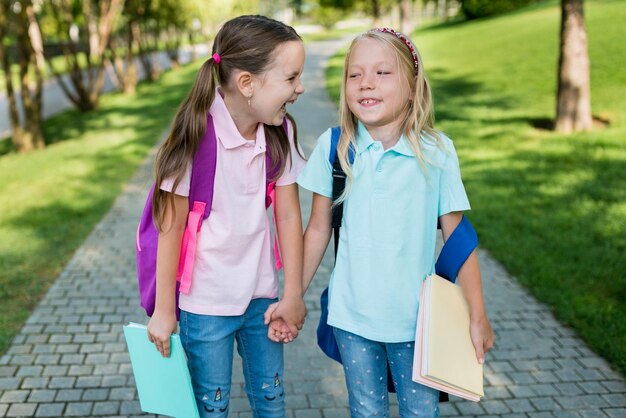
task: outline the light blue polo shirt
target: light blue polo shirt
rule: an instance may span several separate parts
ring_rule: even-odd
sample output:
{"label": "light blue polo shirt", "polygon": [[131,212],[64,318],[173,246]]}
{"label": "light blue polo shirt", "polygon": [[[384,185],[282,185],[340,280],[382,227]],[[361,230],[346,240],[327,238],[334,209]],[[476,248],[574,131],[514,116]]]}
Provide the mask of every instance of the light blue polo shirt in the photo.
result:
{"label": "light blue polo shirt", "polygon": [[[385,342],[414,341],[421,286],[424,279],[434,271],[434,258],[438,216],[451,212],[469,210],[470,206],[462,183],[457,155],[451,140],[444,136],[444,147],[426,141],[422,149],[428,161],[425,170],[420,166],[406,138],[402,136],[395,146],[385,151],[381,143],[373,140],[366,128],[360,122],[357,131],[357,150],[353,167],[354,179],[350,193],[345,203],[337,257],[329,288],[329,324],[371,340]],[[332,199],[332,167],[329,160],[331,129],[319,136],[317,144],[298,180],[298,185]]]}

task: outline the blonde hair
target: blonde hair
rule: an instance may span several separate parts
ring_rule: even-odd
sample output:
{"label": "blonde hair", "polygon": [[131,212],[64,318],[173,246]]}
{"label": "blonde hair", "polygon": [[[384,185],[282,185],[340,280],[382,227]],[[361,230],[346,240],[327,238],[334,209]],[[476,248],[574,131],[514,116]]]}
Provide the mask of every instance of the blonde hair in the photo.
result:
{"label": "blonde hair", "polygon": [[353,178],[353,174],[349,160],[349,148],[356,150],[356,133],[358,121],[348,106],[346,96],[346,88],[350,58],[353,50],[359,42],[365,39],[371,39],[379,42],[393,51],[397,59],[401,74],[405,77],[412,95],[400,117],[405,117],[401,127],[401,133],[405,135],[421,167],[425,171],[426,159],[422,150],[422,144],[424,140],[428,140],[439,146],[443,146],[443,141],[438,132],[434,130],[434,115],[432,95],[430,86],[426,76],[422,60],[416,48],[414,50],[417,56],[417,68],[412,53],[408,46],[394,34],[382,32],[376,29],[372,29],[358,36],[352,41],[345,58],[340,100],[340,117],[341,135],[337,147],[337,156],[347,178],[347,184],[345,190],[336,203],[344,201],[349,193]]}

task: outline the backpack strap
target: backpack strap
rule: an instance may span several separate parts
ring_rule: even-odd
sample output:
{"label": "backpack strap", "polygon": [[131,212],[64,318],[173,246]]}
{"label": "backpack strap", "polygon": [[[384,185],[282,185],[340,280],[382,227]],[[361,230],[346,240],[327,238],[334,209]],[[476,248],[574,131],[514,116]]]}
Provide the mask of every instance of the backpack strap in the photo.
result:
{"label": "backpack strap", "polygon": [[[337,146],[341,135],[341,131],[339,126],[331,128],[331,139],[329,157],[329,161],[332,167],[333,182],[332,189],[332,199],[333,203],[336,202],[343,193],[345,189],[346,181],[346,175],[337,156]],[[332,206],[332,224],[334,239],[335,258],[336,260],[339,240],[339,231],[342,224],[343,212],[343,202],[341,202]],[[351,146],[349,150],[349,154],[348,157],[351,165],[354,161],[355,155],[354,148]]]}
{"label": "backpack strap", "polygon": [[438,258],[435,266],[435,270],[437,274],[455,284],[458,272],[470,255],[478,245],[478,237],[473,227],[465,215],[463,215],[462,220],[447,240],[444,245]]}
{"label": "backpack strap", "polygon": [[203,213],[203,219],[205,219],[210,215],[213,199],[217,157],[217,138],[211,114],[207,112],[207,124],[205,133],[200,142],[193,159],[190,183],[189,202],[189,207],[190,213],[194,208],[194,202],[206,202]]}
{"label": "backpack strap", "polygon": [[179,258],[179,264],[176,278],[180,283],[180,292],[187,294],[189,293],[195,260],[198,233],[201,227],[202,221],[210,215],[213,199],[217,157],[217,139],[212,116],[207,112],[207,124],[205,133],[200,142],[193,159],[190,182],[189,201],[189,213],[181,245],[181,252]]}

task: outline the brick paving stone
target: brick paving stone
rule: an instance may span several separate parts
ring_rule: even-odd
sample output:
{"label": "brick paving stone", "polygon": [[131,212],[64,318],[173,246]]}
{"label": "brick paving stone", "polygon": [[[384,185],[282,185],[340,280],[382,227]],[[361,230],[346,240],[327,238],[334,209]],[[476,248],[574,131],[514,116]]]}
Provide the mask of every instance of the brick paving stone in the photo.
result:
{"label": "brick paving stone", "polygon": [[535,398],[530,399],[531,404],[535,407],[536,410],[541,411],[548,411],[557,410],[561,408],[559,404],[555,400],[554,398],[550,397],[539,397]]}
{"label": "brick paving stone", "polygon": [[515,413],[531,413],[537,410],[527,399],[510,399],[504,401],[510,409]]}
{"label": "brick paving stone", "polygon": [[24,377],[29,376],[31,377],[36,376],[41,376],[41,375],[43,371],[43,366],[24,366],[20,367],[16,374],[16,376]]}
{"label": "brick paving stone", "polygon": [[118,412],[120,407],[120,403],[113,401],[109,401],[105,402],[96,402],[92,411],[92,415],[96,416],[101,415],[106,415],[113,414]]}
{"label": "brick paving stone", "polygon": [[34,389],[36,390],[31,390],[27,401],[31,403],[40,402],[38,403],[45,402],[51,402],[55,399],[56,395],[56,390],[40,389]]}
{"label": "brick paving stone", "polygon": [[89,388],[100,387],[101,385],[102,377],[100,376],[81,376],[76,379],[75,387],[80,388]]}
{"label": "brick paving stone", "polygon": [[332,418],[347,417],[345,408],[321,408],[323,418]]}
{"label": "brick paving stone", "polygon": [[83,392],[82,401],[101,401],[109,399],[109,389],[105,389],[99,388],[101,389],[87,389]]}
{"label": "brick paving stone", "polygon": [[590,410],[579,410],[578,413],[584,418],[606,418],[607,416],[602,410],[594,409]]}
{"label": "brick paving stone", "polygon": [[564,383],[556,386],[559,391],[560,391],[562,395],[567,396],[574,396],[581,395],[585,392],[577,384],[573,383]]}
{"label": "brick paving stone", "polygon": [[7,350],[7,354],[13,354],[11,355],[22,354],[29,354],[32,352],[33,346],[30,344],[17,344],[13,346],[12,346]]}
{"label": "brick paving stone", "polygon": [[555,385],[551,384],[538,384],[531,386],[531,388],[535,394],[535,395],[540,396],[555,396],[560,394]]}
{"label": "brick paving stone", "polygon": [[453,403],[447,402],[449,403],[440,404],[440,412],[442,416],[457,416],[459,415],[459,411]]}
{"label": "brick paving stone", "polygon": [[0,366],[0,378],[5,377],[10,377],[14,376],[18,368],[17,366]]}
{"label": "brick paving stone", "polygon": [[626,407],[626,394],[609,394],[600,396],[612,407]]}
{"label": "brick paving stone", "polygon": [[456,405],[462,416],[475,415],[481,415],[485,413],[485,411],[482,407],[480,403],[470,402],[460,402]]}
{"label": "brick paving stone", "polygon": [[626,417],[626,408],[607,408],[609,409],[604,409],[604,411],[609,417],[614,418],[622,418]]}
{"label": "brick paving stone", "polygon": [[608,393],[608,391],[606,387],[602,386],[600,382],[594,381],[588,381],[586,382],[579,382],[578,385],[588,394],[597,394]]}
{"label": "brick paving stone", "polygon": [[11,360],[11,364],[16,365],[32,365],[34,362],[35,357],[36,356],[28,354],[30,355],[13,355]]}
{"label": "brick paving stone", "polygon": [[42,373],[43,376],[63,376],[67,374],[68,372],[68,366],[64,366],[52,365],[50,366],[45,366]]}
{"label": "brick paving stone", "polygon": [[57,393],[55,400],[57,402],[61,401],[62,402],[72,402],[80,400],[82,396],[83,390],[81,389],[60,389]]}
{"label": "brick paving stone", "polygon": [[64,403],[41,403],[37,408],[35,415],[35,417],[58,417],[62,416],[65,405]]}
{"label": "brick paving stone", "polygon": [[8,378],[0,378],[0,390],[10,390],[19,388],[20,385],[23,379],[24,378],[16,377],[10,377]]}
{"label": "brick paving stone", "polygon": [[50,379],[49,377],[26,377],[22,382],[20,387],[23,389],[42,389],[48,387]]}
{"label": "brick paving stone", "polygon": [[295,418],[323,418],[322,412],[318,409],[297,409],[293,411],[294,413]]}
{"label": "brick paving stone", "polygon": [[582,395],[578,396],[571,396],[569,397],[565,396],[557,398],[557,401],[566,409],[574,410],[587,409],[591,407],[600,408],[609,407],[608,403],[599,395]]}
{"label": "brick paving stone", "polygon": [[602,385],[606,387],[609,391],[609,392],[616,393],[626,393],[626,381],[624,380],[609,380],[611,381],[606,381],[602,382]]}
{"label": "brick paving stone", "polygon": [[25,390],[10,390],[4,392],[0,398],[0,402],[5,403],[17,403],[24,402],[29,395],[29,391]]}
{"label": "brick paving stone", "polygon": [[135,395],[135,391],[127,390],[129,389],[125,387],[123,388],[115,388],[111,389],[109,399],[114,400],[121,400],[119,401],[125,400],[129,401],[134,399]]}
{"label": "brick paving stone", "polygon": [[497,415],[505,413],[510,413],[511,409],[507,406],[505,402],[501,400],[484,400],[479,403],[485,411],[489,414],[497,414]]}
{"label": "brick paving stone", "polygon": [[555,418],[578,418],[581,416],[575,411],[555,411],[553,414]]}
{"label": "brick paving stone", "polygon": [[23,403],[14,403],[10,405],[10,406],[5,416],[8,417],[29,417],[33,415],[38,405],[37,404]]}
{"label": "brick paving stone", "polygon": [[93,407],[93,402],[72,402],[68,403],[63,416],[81,416],[85,417],[87,416],[91,416],[91,412]]}

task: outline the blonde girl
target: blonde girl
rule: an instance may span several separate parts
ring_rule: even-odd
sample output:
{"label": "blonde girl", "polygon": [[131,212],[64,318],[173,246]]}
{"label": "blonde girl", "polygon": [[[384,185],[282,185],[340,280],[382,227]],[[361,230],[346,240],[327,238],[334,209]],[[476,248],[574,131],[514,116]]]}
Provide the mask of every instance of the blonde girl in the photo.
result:
{"label": "blonde girl", "polygon": [[[460,176],[458,160],[451,140],[433,128],[433,118],[431,92],[418,51],[408,37],[392,29],[368,30],[353,41],[346,56],[340,108],[341,135],[337,148],[337,156],[347,176],[347,186],[339,201],[343,203],[343,218],[336,261],[329,285],[328,324],[333,327],[344,368],[352,417],[388,417],[387,370],[388,366],[397,391],[400,415],[404,417],[435,417],[439,415],[437,391],[411,381],[416,322],[422,282],[434,269],[437,222],[441,224],[444,241],[461,221],[462,212],[471,209]],[[299,185],[313,192],[312,210],[304,241],[303,289],[307,289],[327,247],[331,234],[331,220],[333,172],[329,159],[331,133],[329,129],[320,136],[316,147],[298,181]],[[461,270],[458,277],[471,310],[471,333],[478,361],[484,362],[484,353],[493,345],[493,333],[484,308],[478,259],[473,252]],[[350,154],[354,154],[354,163],[350,163]]]}

